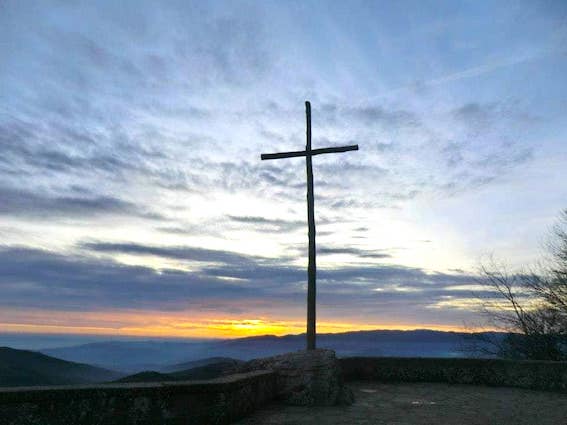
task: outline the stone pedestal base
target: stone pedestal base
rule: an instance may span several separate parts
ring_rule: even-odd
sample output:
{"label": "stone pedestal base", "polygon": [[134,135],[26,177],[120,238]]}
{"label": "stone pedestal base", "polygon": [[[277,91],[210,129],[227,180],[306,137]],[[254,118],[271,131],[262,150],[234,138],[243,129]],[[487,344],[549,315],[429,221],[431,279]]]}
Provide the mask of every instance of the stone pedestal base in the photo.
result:
{"label": "stone pedestal base", "polygon": [[252,360],[242,365],[240,370],[244,372],[256,370],[274,370],[277,375],[277,394],[278,398],[290,404],[297,405],[323,405],[352,404],[354,400],[353,392],[344,385],[340,365],[333,350],[323,349],[313,350],[288,353],[272,357]]}

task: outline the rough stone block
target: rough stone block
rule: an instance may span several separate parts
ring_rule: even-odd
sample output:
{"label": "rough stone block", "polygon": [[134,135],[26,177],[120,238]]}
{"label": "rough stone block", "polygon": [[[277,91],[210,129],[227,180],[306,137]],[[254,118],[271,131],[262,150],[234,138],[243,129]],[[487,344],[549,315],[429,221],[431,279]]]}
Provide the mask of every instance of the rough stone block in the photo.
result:
{"label": "rough stone block", "polygon": [[287,403],[295,405],[325,405],[352,404],[354,397],[352,392],[344,384],[340,364],[333,350],[318,349],[294,352],[266,358],[251,360],[240,367],[240,372],[247,372],[257,370],[273,370],[276,374],[277,397]]}

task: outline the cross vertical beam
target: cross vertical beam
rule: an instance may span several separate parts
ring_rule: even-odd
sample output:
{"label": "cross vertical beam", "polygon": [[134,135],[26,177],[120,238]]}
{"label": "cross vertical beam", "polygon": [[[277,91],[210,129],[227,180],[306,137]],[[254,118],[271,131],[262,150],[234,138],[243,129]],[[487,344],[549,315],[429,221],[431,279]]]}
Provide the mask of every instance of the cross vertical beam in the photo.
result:
{"label": "cross vertical beam", "polygon": [[261,160],[268,160],[299,157],[306,157],[307,191],[308,233],[309,244],[308,251],[308,276],[307,299],[307,330],[306,334],[307,350],[314,350],[316,347],[316,237],[314,207],[314,199],[313,178],[312,157],[318,155],[332,153],[340,153],[350,151],[358,150],[358,145],[354,145],[322,148],[318,149],[312,149],[311,136],[311,106],[309,101],[305,101],[306,113],[306,147],[304,151],[296,151],[277,153],[261,154]]}
{"label": "cross vertical beam", "polygon": [[307,331],[306,335],[307,341],[307,350],[314,350],[316,347],[316,239],[315,241],[316,234],[314,208],[314,192],[313,181],[311,131],[311,106],[309,101],[305,101],[306,113],[306,163],[307,185],[307,200],[308,222],[308,277],[307,300]]}

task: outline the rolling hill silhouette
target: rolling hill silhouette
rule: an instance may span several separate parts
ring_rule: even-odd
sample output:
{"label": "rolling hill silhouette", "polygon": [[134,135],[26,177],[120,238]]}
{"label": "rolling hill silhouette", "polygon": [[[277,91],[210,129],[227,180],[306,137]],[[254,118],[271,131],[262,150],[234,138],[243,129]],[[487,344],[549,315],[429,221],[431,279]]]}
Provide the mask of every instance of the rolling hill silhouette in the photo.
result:
{"label": "rolling hill silhouette", "polygon": [[0,347],[0,386],[31,386],[98,383],[118,379],[122,374],[117,372],[84,364],[57,359],[38,352],[14,349],[6,347]]}
{"label": "rolling hill silhouette", "polygon": [[[170,373],[161,373],[153,371],[145,371],[119,379],[115,382],[162,382],[173,381],[196,380],[207,380],[230,374],[235,373],[238,366],[244,362],[237,360],[225,358],[220,361],[212,362],[199,366]],[[194,363],[201,363],[204,361],[198,361],[194,362],[188,362],[189,364]],[[211,360],[207,358],[205,361]]]}

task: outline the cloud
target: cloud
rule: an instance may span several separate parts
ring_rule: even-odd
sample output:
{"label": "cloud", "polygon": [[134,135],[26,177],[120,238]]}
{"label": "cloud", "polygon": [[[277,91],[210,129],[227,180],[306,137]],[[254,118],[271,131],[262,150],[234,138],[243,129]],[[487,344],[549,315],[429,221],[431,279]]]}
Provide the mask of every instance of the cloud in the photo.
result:
{"label": "cloud", "polygon": [[[148,267],[121,264],[107,257],[95,258],[89,255],[59,254],[49,251],[13,246],[0,247],[0,306],[13,308],[61,311],[108,311],[125,309],[142,313],[149,311],[199,311],[226,315],[229,310],[236,314],[244,313],[249,316],[282,313],[304,309],[306,270],[284,261],[245,256],[234,252],[207,250],[190,247],[147,247],[131,244],[108,244],[103,242],[89,246],[97,252],[117,252],[144,255],[155,255],[178,259],[190,259],[200,262],[201,266],[188,271],[163,269],[158,271]],[[453,304],[469,296],[465,286],[474,283],[473,277],[463,274],[428,273],[418,268],[379,264],[381,265],[347,266],[318,270],[318,299],[321,313],[327,316],[341,315],[345,319],[363,314],[368,322],[387,320],[412,306],[411,314],[426,320],[451,310]],[[449,315],[448,322],[455,318]]]}
{"label": "cloud", "polygon": [[[210,160],[209,149],[216,144],[220,146],[217,129],[205,124],[222,112],[210,110],[210,102],[203,102],[198,93],[220,90],[239,90],[242,85],[260,81],[273,66],[271,51],[266,44],[264,21],[258,18],[262,10],[254,5],[204,7],[195,2],[163,6],[157,10],[150,1],[132,2],[127,14],[119,6],[108,4],[94,8],[87,3],[70,7],[45,4],[33,9],[11,3],[0,18],[1,56],[6,58],[0,73],[0,84],[9,91],[1,93],[6,100],[0,119],[0,176],[12,185],[30,192],[40,192],[39,181],[50,185],[53,192],[70,182],[93,188],[102,180],[109,192],[145,193],[150,185],[157,192],[208,193],[211,187],[235,191],[247,186],[254,188],[254,181],[242,173],[244,165]],[[34,25],[24,33],[18,30],[33,21]],[[201,169],[194,171],[187,164],[198,166],[201,159]],[[90,23],[77,27],[77,21]]]}
{"label": "cloud", "polygon": [[[105,4],[97,7],[84,3],[71,7],[53,7],[49,2],[34,9],[9,5],[9,19],[4,20],[6,47],[10,47],[14,41],[21,42],[23,48],[14,60],[7,63],[8,69],[19,68],[16,59],[25,59],[51,77],[51,81],[67,87],[89,89],[97,85],[105,94],[132,93],[137,86],[140,99],[167,87],[179,88],[185,75],[184,83],[196,88],[212,84],[241,84],[260,77],[271,68],[271,54],[265,43],[263,19],[259,19],[259,8],[253,5],[225,6],[221,11],[215,7],[203,7],[196,2],[187,2],[164,5],[157,8],[151,1],[125,1],[125,5]],[[37,24],[25,34],[11,31],[30,20]],[[32,73],[22,66],[20,77],[30,78]],[[90,25],[76,27],[80,20],[88,19]],[[42,15],[47,19],[36,19]]]}
{"label": "cloud", "polygon": [[[334,209],[367,209],[382,208],[395,209],[399,208],[396,204],[379,201],[369,200],[362,200],[353,198],[349,198],[337,200],[330,198],[324,198],[320,200],[325,204]],[[316,195],[316,199],[320,199],[320,197]]]}
{"label": "cloud", "polygon": [[[74,126],[58,121],[45,123],[40,120],[24,120],[13,117],[0,121],[0,148],[4,154],[0,158],[0,175],[7,173],[15,184],[33,187],[38,185],[38,181],[56,182],[60,187],[62,182],[72,180],[75,185],[79,182],[93,186],[93,180],[105,179],[109,184],[119,184],[130,180],[135,176],[145,176],[159,181],[163,177],[164,170],[155,171],[151,163],[163,161],[166,157],[163,153],[133,139],[120,128],[112,128],[101,134],[83,123]],[[169,184],[174,179],[169,178]]]}
{"label": "cloud", "polygon": [[515,56],[500,57],[487,62],[483,64],[465,69],[429,80],[420,83],[423,84],[433,86],[476,77],[504,68],[515,66],[524,63],[537,60],[545,57],[551,54],[552,50],[544,49],[538,51],[530,52]]}
{"label": "cloud", "polygon": [[391,254],[385,252],[381,252],[374,250],[368,250],[356,248],[338,248],[326,247],[322,247],[317,250],[318,254],[328,255],[341,254],[345,254],[350,255],[361,258],[367,258],[378,259],[391,258]]}
{"label": "cloud", "polygon": [[90,218],[102,215],[118,215],[135,216],[148,219],[159,220],[164,217],[159,214],[149,211],[133,203],[110,196],[52,196],[0,186],[0,215],[38,219],[51,219],[59,217]]}
{"label": "cloud", "polygon": [[341,121],[346,122],[354,122],[358,125],[373,126],[381,126],[388,129],[405,127],[414,128],[420,125],[420,121],[417,115],[411,111],[400,109],[389,109],[380,105],[372,104],[354,107],[343,104],[335,104],[327,103],[320,106],[320,113],[323,120],[329,124],[334,124]]}
{"label": "cloud", "polygon": [[482,105],[475,102],[469,102],[455,109],[452,113],[455,118],[469,124],[476,126],[488,127],[494,117],[494,113],[496,110],[496,105],[492,104]]}
{"label": "cloud", "polygon": [[185,308],[195,300],[202,301],[207,299],[252,297],[253,293],[244,285],[229,284],[213,277],[170,270],[157,271],[146,267],[123,265],[110,260],[98,260],[90,257],[66,256],[46,251],[15,247],[5,247],[0,250],[0,289],[2,293],[0,304],[13,307],[64,310],[79,310],[83,309],[102,310],[116,307],[138,309],[178,309]]}
{"label": "cloud", "polygon": [[145,255],[149,255],[166,258],[210,263],[214,263],[218,262],[231,264],[235,263],[239,264],[241,263],[248,264],[254,261],[254,257],[244,255],[230,252],[192,247],[163,247],[129,243],[88,242],[84,242],[79,245],[82,249],[103,253],[115,253]]}
{"label": "cloud", "polygon": [[[317,118],[324,124],[317,139],[318,146],[360,143],[361,153],[333,156],[332,160],[316,160],[315,182],[318,204],[327,209],[346,210],[398,209],[415,199],[430,196],[452,197],[499,181],[515,167],[533,159],[533,149],[522,140],[521,132],[516,136],[509,128],[521,128],[524,114],[520,107],[502,102],[467,102],[444,111],[422,111],[416,108],[406,109],[375,103],[355,107],[336,102],[324,103],[317,107]],[[262,176],[272,185],[281,189],[280,196],[295,201],[301,199],[289,189],[303,189],[304,183],[286,169],[278,167]],[[341,131],[336,117],[342,114],[350,124],[349,131]],[[286,109],[282,106],[278,106],[281,114]],[[376,143],[376,139],[389,141]]]}
{"label": "cloud", "polygon": [[306,221],[294,220],[273,219],[257,216],[238,216],[228,215],[229,219],[234,222],[253,225],[254,227],[263,232],[272,232],[276,233],[283,232],[289,232],[306,228]]}
{"label": "cloud", "polygon": [[181,236],[190,235],[200,235],[205,234],[212,235],[216,235],[219,233],[208,226],[202,224],[200,225],[183,224],[178,226],[160,226],[155,228],[157,231],[168,234],[175,235],[183,235]]}

